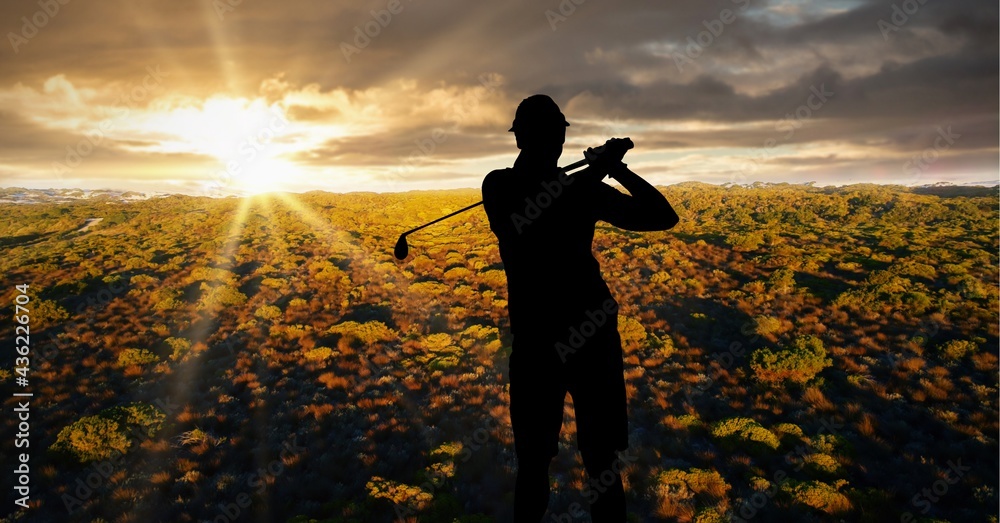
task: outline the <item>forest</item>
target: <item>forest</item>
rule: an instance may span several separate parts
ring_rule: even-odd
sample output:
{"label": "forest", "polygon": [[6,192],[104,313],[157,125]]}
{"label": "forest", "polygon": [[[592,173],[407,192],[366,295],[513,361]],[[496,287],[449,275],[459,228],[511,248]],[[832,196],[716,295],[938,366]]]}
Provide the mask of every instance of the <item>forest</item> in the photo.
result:
{"label": "forest", "polygon": [[[13,313],[18,286],[28,285],[31,350],[27,387],[16,387],[14,315],[0,321],[0,379],[11,391],[31,392],[31,503],[25,510],[8,501],[0,512],[2,523],[84,521],[111,523],[273,521],[296,523],[509,521],[516,473],[505,373],[510,352],[506,280],[495,239],[481,207],[411,235],[409,257],[399,262],[391,253],[399,233],[481,199],[478,190],[394,193],[272,193],[245,198],[212,198],[175,195],[134,202],[105,198],[30,204],[0,203],[0,307]],[[1000,473],[998,386],[1000,243],[998,188],[909,187],[871,184],[819,187],[808,184],[715,185],[688,182],[660,188],[682,219],[671,231],[633,233],[599,222],[592,250],[618,303],[629,401],[630,445],[623,475],[632,522],[997,522]],[[547,521],[584,521],[588,480],[577,449],[572,401],[567,401],[558,456],[549,471],[553,492]],[[13,469],[16,399],[6,394],[0,452]]]}

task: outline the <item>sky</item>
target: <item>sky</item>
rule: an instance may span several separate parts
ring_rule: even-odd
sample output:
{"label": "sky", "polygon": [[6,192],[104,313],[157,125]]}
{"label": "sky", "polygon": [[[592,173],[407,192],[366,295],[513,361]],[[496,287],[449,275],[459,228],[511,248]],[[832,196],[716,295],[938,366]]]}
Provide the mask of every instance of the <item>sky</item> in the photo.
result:
{"label": "sky", "polygon": [[561,162],[564,166],[581,158],[583,150],[613,137],[630,136],[636,145],[624,158],[630,168],[655,184],[785,182],[824,185],[998,182],[998,4],[984,0],[688,0],[654,1],[566,0],[467,2],[447,0],[378,0],[362,2],[232,0],[4,0],[0,7],[4,39],[0,47],[0,185],[6,187],[112,189],[218,195],[276,191],[398,191],[479,186],[486,172],[511,165],[518,151],[509,128],[518,102],[535,93],[549,94],[571,122]]}

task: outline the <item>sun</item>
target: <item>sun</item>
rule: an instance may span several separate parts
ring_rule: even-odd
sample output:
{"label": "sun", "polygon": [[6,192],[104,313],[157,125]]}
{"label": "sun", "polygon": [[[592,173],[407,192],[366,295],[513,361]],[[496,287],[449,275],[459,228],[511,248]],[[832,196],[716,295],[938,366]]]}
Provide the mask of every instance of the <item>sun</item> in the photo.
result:
{"label": "sun", "polygon": [[285,158],[303,146],[292,139],[292,126],[279,105],[269,104],[261,98],[252,99],[215,96],[197,104],[187,104],[151,115],[144,125],[151,131],[172,137],[160,142],[159,149],[164,152],[193,153],[213,158],[217,164],[205,172],[204,185],[209,192],[227,194],[256,194],[287,189],[290,181],[297,179],[303,174],[300,167]]}
{"label": "sun", "polygon": [[299,167],[292,163],[278,158],[262,158],[248,163],[241,171],[231,178],[230,187],[234,192],[246,194],[258,194],[286,190],[290,188],[288,182],[289,178],[296,178],[300,171]]}
{"label": "sun", "polygon": [[217,139],[212,143],[214,150],[212,154],[218,158],[222,167],[214,176],[213,182],[229,192],[256,194],[286,189],[286,182],[297,175],[298,168],[290,162],[282,159],[281,155],[290,150],[286,135],[290,124],[278,106],[267,106],[259,100],[248,104],[230,100],[219,100],[214,103],[210,101],[204,105],[204,113],[212,123],[207,124],[209,130]]}

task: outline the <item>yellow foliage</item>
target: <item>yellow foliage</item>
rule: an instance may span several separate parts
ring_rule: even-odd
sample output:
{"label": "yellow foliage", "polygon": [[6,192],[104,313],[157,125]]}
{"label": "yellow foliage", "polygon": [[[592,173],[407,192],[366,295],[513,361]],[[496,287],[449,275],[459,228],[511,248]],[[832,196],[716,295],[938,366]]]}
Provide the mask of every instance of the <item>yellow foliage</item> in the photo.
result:
{"label": "yellow foliage", "polygon": [[304,355],[306,359],[311,360],[324,360],[328,358],[332,353],[332,349],[328,347],[317,347],[313,349],[308,351]]}
{"label": "yellow foliage", "polygon": [[796,502],[813,508],[830,515],[841,514],[851,510],[852,506],[849,499],[837,489],[847,483],[843,480],[838,480],[834,486],[820,481],[809,481],[793,485],[789,484],[785,486],[784,490],[789,491]]}
{"label": "yellow foliage", "polygon": [[427,507],[433,499],[433,495],[425,491],[418,487],[391,480],[384,479],[378,476],[374,476],[367,482],[366,487],[370,497],[377,499],[386,499],[394,504],[404,506],[416,510],[421,510]]}
{"label": "yellow foliage", "polygon": [[640,347],[647,337],[646,331],[642,324],[637,320],[633,318],[620,315],[618,317],[618,329],[622,342],[623,348],[626,352],[630,352]]}
{"label": "yellow foliage", "polygon": [[378,341],[390,341],[399,338],[399,334],[396,330],[388,328],[384,323],[377,321],[372,321],[363,323],[359,323],[354,321],[348,321],[330,327],[327,332],[331,334],[340,334],[345,337],[357,339],[367,345],[373,344]]}

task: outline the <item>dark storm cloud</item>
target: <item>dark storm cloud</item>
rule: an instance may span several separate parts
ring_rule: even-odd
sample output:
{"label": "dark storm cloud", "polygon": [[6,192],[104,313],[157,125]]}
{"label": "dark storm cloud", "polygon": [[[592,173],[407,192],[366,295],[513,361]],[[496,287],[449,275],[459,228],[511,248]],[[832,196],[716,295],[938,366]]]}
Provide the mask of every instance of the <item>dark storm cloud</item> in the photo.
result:
{"label": "dark storm cloud", "polygon": [[60,159],[66,146],[76,143],[80,139],[77,135],[67,132],[49,130],[31,122],[18,114],[7,111],[0,111],[0,119],[4,122],[0,129],[0,158],[9,163],[51,162]]}
{"label": "dark storm cloud", "polygon": [[[294,88],[316,83],[320,93],[341,89],[351,93],[385,85],[400,78],[417,79],[421,90],[443,85],[476,86],[484,72],[503,76],[502,94],[490,104],[508,103],[511,116],[518,100],[537,91],[551,94],[577,124],[570,133],[609,133],[602,120],[653,126],[637,137],[648,149],[759,148],[769,138],[786,145],[838,143],[874,154],[881,147],[889,154],[921,149],[937,127],[951,125],[964,132],[950,153],[969,155],[952,163],[995,171],[998,136],[998,5],[980,0],[872,0],[816,2],[741,0],[647,2],[586,0],[578,5],[569,0],[478,2],[409,0],[360,2],[243,2],[227,10],[208,0],[83,2],[72,0],[14,52],[9,35],[0,58],[0,86],[34,85],[62,73],[78,87],[98,88],[109,83],[134,81],[147,66],[159,64],[171,73],[170,91],[201,97],[221,92],[237,96],[259,96],[261,82],[280,74]],[[374,134],[333,138],[293,158],[309,165],[382,166],[406,159],[442,122],[430,119],[390,126]],[[419,159],[424,166],[513,152],[510,138],[488,121],[448,127],[447,139]],[[0,136],[13,140],[0,147],[1,163],[34,160],[76,136],[15,118]],[[0,5],[3,32],[17,34],[39,8],[36,0],[9,0]],[[689,63],[677,64],[692,42],[728,9],[734,18]],[[293,105],[287,114],[294,122],[333,122],[346,116],[335,108]],[[662,130],[663,123],[711,122],[713,129]],[[804,112],[816,90],[833,92],[827,101]],[[804,154],[789,163],[830,162],[830,156]],[[805,118],[792,134],[780,126],[790,115]],[[872,167],[897,160],[872,157]],[[912,11],[900,18],[893,6]]]}
{"label": "dark storm cloud", "polygon": [[428,126],[416,126],[392,130],[375,136],[350,136],[329,140],[321,148],[293,157],[300,162],[319,165],[379,166],[400,165],[401,161],[409,165],[427,165],[444,163],[455,160],[472,159],[511,152],[514,143],[512,136],[496,134],[472,134],[452,128]]}

